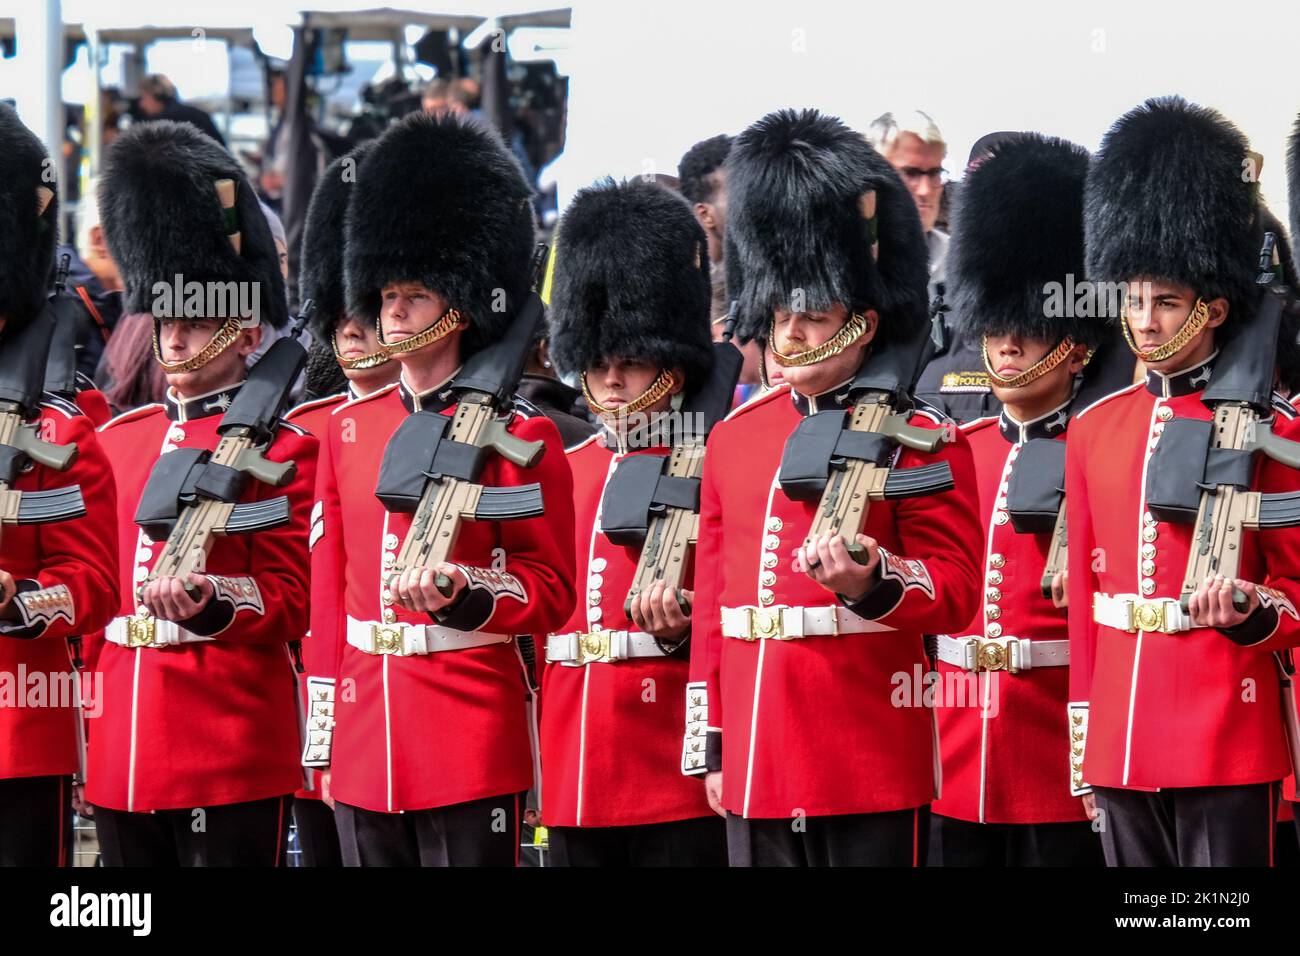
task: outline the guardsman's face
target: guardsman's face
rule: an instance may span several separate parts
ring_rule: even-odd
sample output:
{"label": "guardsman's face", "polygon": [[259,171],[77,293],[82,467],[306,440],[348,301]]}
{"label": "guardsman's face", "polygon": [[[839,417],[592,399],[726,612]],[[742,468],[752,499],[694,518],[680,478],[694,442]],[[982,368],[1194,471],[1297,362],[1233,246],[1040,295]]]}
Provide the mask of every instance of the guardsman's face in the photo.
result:
{"label": "guardsman's face", "polygon": [[390,344],[397,344],[431,327],[447,312],[448,304],[444,297],[419,283],[392,283],[383,288],[380,317],[384,340]]}
{"label": "guardsman's face", "polygon": [[[644,393],[655,381],[661,371],[660,367],[647,361],[631,358],[597,359],[586,371],[587,388],[601,406],[613,409],[626,405]],[[665,410],[670,403],[671,395],[681,390],[684,383],[680,368],[674,372],[676,380],[674,388],[654,405],[644,411],[648,413]]]}
{"label": "guardsman's face", "polygon": [[[1028,370],[1054,350],[1059,342],[1010,334],[985,336],[985,347],[993,370],[1004,378],[1013,378]],[[1063,393],[1062,402],[1068,395],[1071,380],[1081,370],[1086,352],[1086,346],[1076,345],[1068,358],[1032,382],[1017,388],[1005,388],[992,381],[992,392],[1001,403],[1030,404],[1056,393]]]}
{"label": "guardsman's face", "polygon": [[[167,382],[183,397],[193,397],[232,386],[243,380],[246,374],[246,359],[260,344],[262,332],[259,327],[242,330],[239,339],[200,368],[189,372],[166,373]],[[218,319],[161,320],[159,330],[159,346],[163,359],[169,363],[181,362],[194,356],[204,348],[225,322]]]}
{"label": "guardsman's face", "polygon": [[[347,316],[338,321],[335,330],[335,341],[339,353],[343,358],[355,360],[374,353],[381,349],[377,333],[373,324],[351,316]],[[344,376],[350,381],[363,381],[375,379],[391,379],[396,373],[391,362],[369,369],[343,369]]]}
{"label": "guardsman's face", "polygon": [[[1196,303],[1197,295],[1191,287],[1155,280],[1137,279],[1129,282],[1125,308],[1126,318],[1135,342],[1140,350],[1149,351],[1167,342],[1181,329]],[[1228,313],[1228,301],[1220,298],[1207,303],[1210,316],[1205,328],[1185,346],[1172,356],[1162,361],[1149,363],[1151,369],[1168,374],[1197,363],[1209,355],[1213,347],[1213,329],[1223,323]]]}
{"label": "guardsman's face", "polygon": [[[867,312],[867,330],[851,345],[839,354],[807,366],[782,368],[781,375],[797,392],[806,396],[817,395],[845,381],[854,375],[861,364],[865,350],[875,336],[878,315],[873,310]],[[788,356],[801,354],[827,342],[842,328],[850,316],[848,309],[840,303],[827,310],[816,312],[791,312],[778,309],[775,314],[774,343],[776,350]]]}

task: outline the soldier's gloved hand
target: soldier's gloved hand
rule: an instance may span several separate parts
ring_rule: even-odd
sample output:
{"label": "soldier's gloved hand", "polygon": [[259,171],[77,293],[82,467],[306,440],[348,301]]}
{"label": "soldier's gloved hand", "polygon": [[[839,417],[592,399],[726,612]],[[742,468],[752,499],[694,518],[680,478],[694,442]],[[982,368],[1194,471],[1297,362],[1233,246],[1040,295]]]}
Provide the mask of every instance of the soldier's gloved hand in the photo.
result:
{"label": "soldier's gloved hand", "polygon": [[[1201,627],[1229,628],[1241,625],[1259,606],[1260,602],[1255,584],[1241,579],[1228,579],[1221,575],[1210,575],[1205,578],[1191,595],[1188,608],[1194,624]],[[1232,598],[1234,585],[1246,594],[1248,606],[1244,613],[1236,610]]]}
{"label": "soldier's gloved hand", "polygon": [[1068,605],[1068,570],[1058,571],[1053,577],[1051,584],[1052,603],[1055,608],[1066,608]]}
{"label": "soldier's gloved hand", "polygon": [[869,559],[868,564],[859,564],[849,553],[842,536],[832,532],[827,532],[794,551],[794,570],[806,574],[820,585],[854,603],[864,596],[875,581],[880,558],[878,542],[866,535],[858,534],[855,541],[866,549]]}
{"label": "soldier's gloved hand", "polygon": [[[668,588],[661,580],[639,594],[631,602],[630,617],[637,628],[661,640],[676,640],[685,636],[690,627],[690,616],[683,613],[674,591]],[[689,603],[693,600],[693,592],[683,589],[682,594]]]}
{"label": "soldier's gloved hand", "polygon": [[[155,618],[180,623],[187,621],[201,612],[212,601],[215,591],[214,586],[204,575],[191,572],[186,579],[172,576],[161,577],[147,583],[141,593],[141,602]],[[185,588],[187,581],[197,589],[197,597],[191,597]]]}
{"label": "soldier's gloved hand", "polygon": [[[468,584],[465,574],[455,565],[444,562],[431,567],[408,568],[394,577],[389,586],[397,603],[412,612],[433,613],[453,603]],[[439,572],[451,579],[453,586],[451,596],[446,596],[434,585]]]}

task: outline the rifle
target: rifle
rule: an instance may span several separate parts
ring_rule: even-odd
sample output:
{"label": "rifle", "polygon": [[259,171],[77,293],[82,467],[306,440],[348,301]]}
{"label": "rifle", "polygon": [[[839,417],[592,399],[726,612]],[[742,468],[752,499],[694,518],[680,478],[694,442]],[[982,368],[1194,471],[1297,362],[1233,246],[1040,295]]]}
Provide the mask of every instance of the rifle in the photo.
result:
{"label": "rifle", "polygon": [[[531,291],[503,338],[473,355],[448,387],[459,396],[453,416],[422,410],[409,416],[387,442],[375,494],[390,512],[413,513],[411,525],[386,581],[410,568],[433,566],[447,560],[454,547],[463,521],[499,521],[536,517],[544,512],[541,487],[536,483],[513,487],[486,487],[477,481],[491,452],[524,469],[535,466],[546,449],[542,441],[525,442],[506,431],[514,395],[543,312],[542,301]],[[445,574],[436,575],[435,585],[445,598],[453,594],[453,584]]]}
{"label": "rifle", "polygon": [[[1295,308],[1288,291],[1278,278],[1278,257],[1273,233],[1266,233],[1260,259],[1261,302],[1246,324],[1223,347],[1201,401],[1215,413],[1212,421],[1175,418],[1168,422],[1148,465],[1147,507],[1158,520],[1194,524],[1192,547],[1180,595],[1180,605],[1187,612],[1191,595],[1207,575],[1221,574],[1231,581],[1239,575],[1243,531],[1300,526],[1300,492],[1266,494],[1250,490],[1256,451],[1290,467],[1300,469],[1300,444],[1275,436],[1269,423],[1276,361],[1276,347],[1284,311]],[[1233,605],[1241,613],[1249,606],[1245,594],[1234,586]]]}
{"label": "rifle", "polygon": [[890,462],[898,445],[933,454],[951,436],[944,431],[921,428],[907,424],[916,382],[934,347],[929,326],[922,326],[908,339],[895,341],[870,351],[848,389],[852,407],[845,425],[845,411],[834,409],[805,417],[786,442],[778,478],[784,493],[793,500],[819,500],[819,507],[804,544],[829,531],[841,535],[851,556],[861,564],[869,563],[866,551],[855,539],[866,523],[870,502],[936,494],[955,487],[949,465],[944,461],[907,469],[890,468]]}
{"label": "rifle", "polygon": [[706,439],[713,426],[728,413],[744,360],[740,352],[728,342],[715,343],[712,376],[680,410],[682,423],[690,422],[693,427],[682,429],[668,456],[646,455],[631,456],[620,462],[604,493],[601,508],[601,529],[614,545],[642,547],[624,609],[630,615],[633,598],[660,580],[675,593],[683,614],[690,614],[690,604],[680,592],[689,550],[697,541],[700,494]]}
{"label": "rifle", "polygon": [[76,485],[51,490],[19,492],[11,487],[29,461],[59,471],[65,471],[75,463],[79,452],[75,444],[55,445],[40,437],[38,426],[40,403],[54,324],[43,312],[15,334],[3,347],[4,362],[0,364],[0,531],[5,524],[25,525],[59,522],[83,516],[86,510],[80,487]]}
{"label": "rifle", "polygon": [[[296,463],[268,461],[264,456],[274,439],[293,387],[306,362],[307,354],[298,338],[315,306],[307,299],[289,334],[276,341],[249,371],[248,376],[217,428],[221,439],[214,450],[182,448],[161,456],[154,466],[141,498],[134,520],[154,539],[166,537],[166,546],[139,590],[151,581],[164,577],[186,578],[192,572],[201,574],[216,535],[251,533],[281,526],[291,521],[287,495],[257,502],[237,503],[249,477],[277,488],[286,486],[296,476]],[[193,595],[196,587],[186,582],[186,591]]]}

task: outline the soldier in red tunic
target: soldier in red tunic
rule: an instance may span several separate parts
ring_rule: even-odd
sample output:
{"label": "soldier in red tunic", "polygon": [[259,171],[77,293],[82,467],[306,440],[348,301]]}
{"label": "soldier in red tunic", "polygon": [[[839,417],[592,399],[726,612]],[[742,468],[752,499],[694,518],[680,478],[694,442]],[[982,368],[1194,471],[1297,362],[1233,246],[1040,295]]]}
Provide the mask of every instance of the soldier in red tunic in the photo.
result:
{"label": "soldier in red tunic", "polygon": [[[661,582],[637,594],[628,613],[623,609],[643,548],[607,537],[602,528],[603,503],[623,461],[638,455],[667,456],[671,411],[704,385],[713,363],[709,318],[710,287],[706,237],[684,202],[655,183],[599,185],[579,193],[562,220],[551,305],[551,353],[561,370],[580,375],[592,407],[609,427],[568,452],[575,483],[577,592],[586,595],[568,621],[546,639],[546,667],[543,680],[542,761],[545,786],[543,807],[553,859],[558,865],[726,865],[725,831],[697,783],[679,773],[680,719],[689,663],[690,619],[674,592]],[[693,594],[687,575],[683,595],[688,607]]]}
{"label": "soldier in red tunic", "polygon": [[[395,383],[401,367],[380,347],[375,325],[349,313],[344,306],[343,260],[344,218],[355,180],[356,169],[371,146],[367,142],[332,163],[317,182],[308,211],[303,235],[299,301],[311,300],[316,305],[309,328],[315,341],[306,369],[306,393],[311,397],[288,413],[285,418],[318,438],[326,433],[332,414],[345,403]],[[307,769],[304,786],[295,794],[293,810],[304,866],[339,866],[342,860],[329,790],[329,774],[316,769],[327,750],[333,723],[332,691],[328,685],[315,687],[310,677],[303,684],[306,720],[303,761]],[[330,673],[334,664],[320,661],[320,654],[332,655],[337,649],[319,640],[304,640],[301,653],[307,675]]]}
{"label": "soldier in red tunic", "polygon": [[[336,408],[322,441],[312,555],[313,597],[311,639],[334,649],[332,671],[311,676],[324,689],[333,681],[334,725],[328,760],[345,865],[511,865],[516,861],[522,796],[534,781],[526,670],[515,636],[559,629],[571,613],[574,600],[572,480],[557,430],[537,409],[517,401],[501,421],[510,435],[546,446],[532,469],[489,455],[478,481],[489,487],[540,484],[545,514],[517,520],[464,522],[448,562],[391,572],[411,524],[411,513],[388,511],[375,494],[382,461],[396,429],[419,411],[451,415],[456,406],[451,386],[465,361],[502,334],[529,294],[534,228],[527,184],[495,134],[468,119],[412,116],[381,137],[359,168],[346,219],[345,267],[348,311],[378,323],[382,343],[403,367],[399,383]],[[452,580],[450,597],[436,588],[435,571]]]}
{"label": "soldier in red tunic", "polygon": [[121,568],[117,616],[87,654],[88,665],[104,680],[103,715],[91,721],[87,799],[92,805],[106,865],[277,865],[284,855],[292,792],[302,783],[295,664],[289,645],[307,629],[307,538],[317,441],[295,426],[280,422],[263,457],[270,462],[296,462],[296,474],[281,488],[253,479],[232,493],[244,504],[287,497],[288,522],[265,530],[215,536],[204,561],[184,578],[162,570],[168,535],[136,523],[140,507],[150,499],[155,464],[217,449],[223,414],[240,395],[248,359],[261,341],[262,325],[285,326],[288,310],[276,250],[253,188],[228,153],[188,126],[161,122],[131,129],[108,152],[100,196],[107,242],[123,273],[128,312],[155,314],[154,350],[169,383],[166,401],[129,412],[105,425],[100,436],[116,477]]}
{"label": "soldier in red tunic", "polygon": [[[1197,526],[1163,519],[1147,496],[1153,461],[1167,428],[1183,420],[1209,421],[1214,412],[1201,399],[1221,360],[1220,351],[1250,321],[1264,295],[1256,284],[1265,224],[1244,136],[1218,113],[1174,98],[1149,101],[1122,117],[1108,132],[1090,170],[1085,198],[1089,277],[1128,285],[1122,330],[1147,371],[1145,380],[1078,413],[1069,433],[1066,485],[1069,531],[1071,789],[1095,801],[1108,865],[1266,865],[1271,861],[1278,783],[1289,771],[1274,652],[1300,643],[1300,542],[1294,529],[1243,532],[1238,576],[1201,578],[1183,607],[1179,600]],[[1300,474],[1260,454],[1246,477],[1257,492],[1296,491]],[[1295,438],[1295,410],[1274,393],[1272,428],[1278,435]]]}
{"label": "soldier in red tunic", "polygon": [[[940,865],[1101,865],[1101,848],[1080,802],[1062,781],[1058,756],[1067,731],[1069,645],[1063,570],[1055,570],[1046,594],[1044,576],[1055,532],[1069,418],[1086,399],[1084,376],[1098,367],[1084,364],[1090,351],[1115,339],[1089,299],[1078,303],[1070,289],[1083,278],[1083,188],[1089,160],[1086,150],[1067,142],[1026,132],[1004,142],[965,181],[955,223],[949,269],[950,302],[959,333],[980,346],[1001,414],[964,425],[974,458],[983,536],[984,593],[977,614],[962,630],[937,636],[937,704],[943,774],[942,796],[933,805],[930,862]],[[1033,494],[1039,479],[1047,496]]]}
{"label": "soldier in red tunic", "polygon": [[[915,206],[898,176],[858,133],[815,111],[782,111],[765,117],[738,136],[729,158],[728,268],[738,335],[744,340],[764,337],[786,381],[732,413],[710,436],[702,491],[684,772],[704,775],[710,803],[727,818],[730,860],[735,865],[922,865],[937,761],[933,717],[919,686],[897,707],[898,681],[919,680],[926,667],[922,633],[961,629],[975,613],[980,588],[977,523],[969,446],[957,428],[924,407],[909,416],[918,436],[940,429],[947,438],[936,455],[901,448],[884,465],[947,464],[956,488],[927,496],[872,501],[863,532],[849,542],[835,533],[805,543],[819,503],[789,495],[780,478],[785,441],[808,415],[847,410],[849,386],[871,351],[920,336],[927,317],[927,255]],[[846,545],[861,547],[867,563],[856,561]]]}
{"label": "soldier in red tunic", "polygon": [[[19,436],[6,427],[0,447],[0,497],[5,498],[6,519],[0,526],[0,866],[68,866],[71,856],[71,776],[78,771],[77,694],[66,638],[103,626],[112,615],[116,599],[116,534],[113,478],[90,422],[72,402],[41,391],[46,357],[53,321],[46,310],[47,284],[57,231],[57,202],[43,146],[7,105],[0,104],[0,271],[0,412],[52,446],[76,446],[75,461],[61,471],[13,448]],[[79,487],[85,515],[47,523],[22,523],[23,515],[10,512],[13,496]],[[86,696],[101,701],[97,686],[90,685]]]}

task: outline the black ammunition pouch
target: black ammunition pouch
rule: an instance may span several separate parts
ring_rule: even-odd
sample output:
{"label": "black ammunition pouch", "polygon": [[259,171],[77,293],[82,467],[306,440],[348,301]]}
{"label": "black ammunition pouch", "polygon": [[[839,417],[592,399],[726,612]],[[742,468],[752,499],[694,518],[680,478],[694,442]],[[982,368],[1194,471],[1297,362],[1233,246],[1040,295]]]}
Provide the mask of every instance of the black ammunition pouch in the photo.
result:
{"label": "black ammunition pouch", "polygon": [[244,474],[233,469],[209,462],[211,451],[199,448],[179,448],[160,456],[153,468],[143,491],[134,520],[155,540],[166,538],[170,533],[182,509],[200,497],[229,502],[236,501],[242,492]]}
{"label": "black ammunition pouch", "polygon": [[1007,509],[1014,530],[1021,534],[1050,533],[1054,529],[1064,492],[1065,460],[1065,442],[1052,439],[1039,438],[1027,441],[1022,446],[1008,482]]}
{"label": "black ammunition pouch", "polygon": [[1203,492],[1218,485],[1230,485],[1242,490],[1250,489],[1253,473],[1253,451],[1212,448],[1213,425],[1212,421],[1176,418],[1167,423],[1160,440],[1147,465],[1146,501],[1148,510],[1160,521],[1191,523],[1195,521]]}
{"label": "black ammunition pouch", "polygon": [[28,462],[28,457],[22,450],[10,445],[0,444],[0,482],[12,485]]}
{"label": "black ammunition pouch", "polygon": [[444,436],[452,418],[437,412],[421,411],[408,416],[389,441],[385,449],[375,494],[389,512],[415,512],[429,480],[441,482],[447,478],[475,482],[481,473],[491,449],[449,439]]}
{"label": "black ammunition pouch", "polygon": [[810,501],[820,498],[828,482],[832,470],[842,470],[849,459],[863,460],[887,468],[896,446],[887,436],[872,432],[852,431],[845,428],[846,416],[843,410],[829,410],[805,417],[786,441],[778,478],[783,493],[793,500]]}
{"label": "black ammunition pouch", "polygon": [[620,546],[639,546],[644,542],[651,518],[664,514],[668,507],[676,507],[699,513],[701,479],[663,475],[669,457],[648,454],[630,456],[619,462],[605,489],[601,506],[601,530],[611,542]]}

